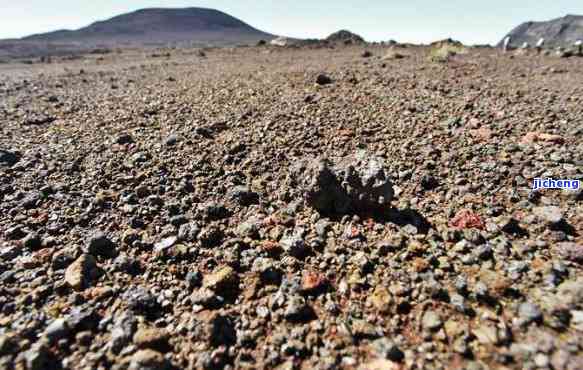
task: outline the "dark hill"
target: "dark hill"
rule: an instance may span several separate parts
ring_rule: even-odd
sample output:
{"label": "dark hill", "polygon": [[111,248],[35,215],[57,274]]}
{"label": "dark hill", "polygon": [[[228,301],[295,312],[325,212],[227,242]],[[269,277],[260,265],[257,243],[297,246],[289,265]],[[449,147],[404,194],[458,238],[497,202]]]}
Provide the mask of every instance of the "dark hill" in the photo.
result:
{"label": "dark hill", "polygon": [[329,42],[335,43],[339,42],[348,43],[364,43],[365,41],[362,37],[347,30],[340,30],[328,36],[326,39]]}
{"label": "dark hill", "polygon": [[[511,37],[511,47],[520,47],[525,41],[534,46],[540,38],[544,38],[546,46],[563,46],[568,47],[573,45],[573,43],[579,39],[583,39],[583,16],[571,15],[566,15],[568,16],[544,22],[527,22],[520,25],[507,34]],[[503,40],[499,44],[501,47]]]}
{"label": "dark hill", "polygon": [[270,39],[274,36],[256,29],[240,20],[217,10],[201,8],[183,8],[179,9],[159,8],[151,8],[120,15],[107,20],[96,22],[86,27],[76,30],[60,30],[47,33],[33,35],[17,40],[6,40],[0,41],[0,52],[7,43],[16,49],[15,45],[25,48],[29,45],[37,51],[44,44],[54,50],[56,45],[61,49],[75,45],[75,47],[87,49],[102,46],[114,47],[127,45],[136,46],[178,44],[186,44],[220,46],[255,43],[262,39]]}

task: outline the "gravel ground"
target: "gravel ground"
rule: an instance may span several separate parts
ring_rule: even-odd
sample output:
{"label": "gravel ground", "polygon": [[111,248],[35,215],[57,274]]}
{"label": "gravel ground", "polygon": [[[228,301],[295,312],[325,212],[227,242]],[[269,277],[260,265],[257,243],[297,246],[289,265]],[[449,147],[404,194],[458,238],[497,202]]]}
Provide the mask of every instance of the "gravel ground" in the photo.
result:
{"label": "gravel ground", "polygon": [[530,190],[534,177],[583,179],[583,58],[503,54],[489,49],[473,49],[444,63],[431,62],[426,48],[385,49],[349,46],[330,49],[275,49],[171,50],[156,54],[135,50],[43,64],[0,64],[0,369],[358,369],[583,369],[583,191]]}

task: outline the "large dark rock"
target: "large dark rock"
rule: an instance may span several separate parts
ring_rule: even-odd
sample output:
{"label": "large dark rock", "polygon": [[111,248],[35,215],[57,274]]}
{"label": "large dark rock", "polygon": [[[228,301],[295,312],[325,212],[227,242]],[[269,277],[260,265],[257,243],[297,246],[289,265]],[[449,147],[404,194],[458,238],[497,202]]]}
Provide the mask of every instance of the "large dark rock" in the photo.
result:
{"label": "large dark rock", "polygon": [[392,183],[385,171],[383,160],[364,151],[359,151],[353,156],[340,159],[336,164],[327,159],[316,159],[300,166],[297,176],[306,203],[324,214],[342,214],[372,210],[376,208],[389,205],[393,198],[394,194]]}

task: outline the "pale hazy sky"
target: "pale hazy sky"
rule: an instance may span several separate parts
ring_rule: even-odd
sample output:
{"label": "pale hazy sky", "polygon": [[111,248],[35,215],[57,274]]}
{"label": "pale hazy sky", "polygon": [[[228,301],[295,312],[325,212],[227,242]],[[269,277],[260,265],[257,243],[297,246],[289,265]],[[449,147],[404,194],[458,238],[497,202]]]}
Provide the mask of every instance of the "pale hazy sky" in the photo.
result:
{"label": "pale hazy sky", "polygon": [[98,20],[103,20],[119,14],[147,7],[206,7],[221,10],[242,20],[257,28],[274,34],[305,38],[321,38],[343,27],[361,35],[368,40],[375,41],[394,39],[403,42],[429,42],[448,37],[454,38],[469,44],[478,43],[496,43],[509,31],[523,21],[534,20],[546,20],[570,14],[583,14],[583,0],[490,0],[486,1],[452,0],[409,0],[405,1],[375,0],[346,1],[336,0],[228,0],[200,1],[108,0],[89,1],[85,0],[0,0],[0,38],[11,38],[63,28],[72,29],[80,28]]}

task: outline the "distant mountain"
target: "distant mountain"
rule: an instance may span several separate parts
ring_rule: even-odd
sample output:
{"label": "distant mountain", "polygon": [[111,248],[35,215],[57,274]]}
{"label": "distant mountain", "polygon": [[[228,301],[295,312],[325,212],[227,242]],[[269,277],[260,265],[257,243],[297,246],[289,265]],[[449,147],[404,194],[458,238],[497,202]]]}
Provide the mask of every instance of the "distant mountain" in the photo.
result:
{"label": "distant mountain", "polygon": [[[583,39],[583,16],[573,15],[568,15],[564,17],[544,22],[527,22],[520,25],[507,34],[511,39],[511,47],[518,47],[527,42],[531,45],[535,45],[540,38],[545,38],[545,46],[572,46],[574,42],[579,39]],[[497,45],[502,46],[503,40]]]}
{"label": "distant mountain", "polygon": [[254,43],[262,39],[270,40],[276,36],[254,28],[240,20],[218,10],[201,8],[183,8],[179,9],[161,8],[151,8],[120,15],[104,21],[96,22],[86,27],[76,30],[60,30],[47,33],[33,35],[16,40],[0,40],[0,49],[14,48],[18,45],[28,45],[37,49],[42,48],[42,44],[51,45],[52,49],[65,49],[73,46],[85,48],[103,47],[163,45],[175,43],[181,44],[185,43],[203,45],[222,46],[239,44]]}

